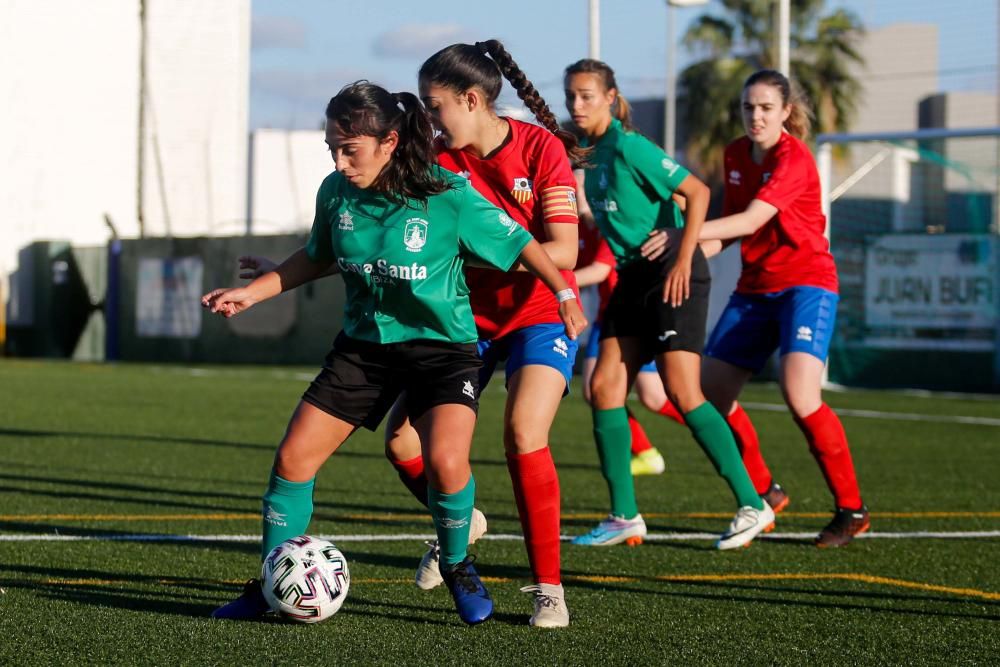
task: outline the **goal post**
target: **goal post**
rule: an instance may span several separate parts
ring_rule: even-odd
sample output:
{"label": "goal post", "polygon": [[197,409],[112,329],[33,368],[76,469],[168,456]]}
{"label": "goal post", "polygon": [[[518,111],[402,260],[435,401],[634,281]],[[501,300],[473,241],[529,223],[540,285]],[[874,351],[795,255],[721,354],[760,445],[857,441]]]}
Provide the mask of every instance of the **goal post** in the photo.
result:
{"label": "goal post", "polygon": [[905,132],[857,134],[825,134],[817,136],[817,163],[821,178],[828,237],[839,269],[841,298],[828,371],[829,381],[853,386],[908,387],[955,391],[1000,392],[1000,147],[1000,127],[968,129],[929,129]]}

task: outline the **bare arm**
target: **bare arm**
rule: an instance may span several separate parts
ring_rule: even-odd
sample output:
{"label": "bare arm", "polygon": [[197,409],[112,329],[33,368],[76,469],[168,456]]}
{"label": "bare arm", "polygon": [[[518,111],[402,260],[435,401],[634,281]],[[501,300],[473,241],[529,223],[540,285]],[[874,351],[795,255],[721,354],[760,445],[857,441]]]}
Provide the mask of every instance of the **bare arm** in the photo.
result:
{"label": "bare arm", "polygon": [[295,252],[285,260],[273,271],[263,274],[244,287],[228,289],[224,288],[214,290],[203,296],[201,300],[203,306],[226,317],[231,317],[261,302],[322,276],[329,269],[331,262],[316,263],[310,260],[304,248]]}
{"label": "bare arm", "polygon": [[778,213],[778,209],[772,205],[758,199],[753,199],[745,211],[707,222],[702,228],[699,235],[700,240],[704,241],[713,240],[732,240],[753,234],[758,230]]}
{"label": "bare arm", "polygon": [[[565,270],[572,270],[576,264],[579,245],[579,238],[577,225],[570,223],[546,223],[545,228],[549,240],[540,244],[558,269]],[[516,270],[521,271],[529,270],[520,264]]]}
{"label": "bare arm", "polygon": [[587,323],[576,297],[558,269],[552,261],[540,243],[533,239],[524,248],[520,254],[519,261],[551,290],[559,299],[559,314],[566,328],[567,336],[571,339],[576,339],[580,332],[586,327]]}
{"label": "bare arm", "polygon": [[687,200],[684,212],[685,224],[677,258],[665,281],[663,291],[663,300],[676,307],[690,296],[690,281],[692,260],[704,222],[708,207],[710,196],[710,189],[696,177],[690,174],[678,185],[677,192]]}
{"label": "bare arm", "polygon": [[610,265],[599,262],[594,262],[587,266],[581,268],[574,271],[575,276],[579,287],[585,287],[590,285],[599,284],[606,280],[612,269]]}

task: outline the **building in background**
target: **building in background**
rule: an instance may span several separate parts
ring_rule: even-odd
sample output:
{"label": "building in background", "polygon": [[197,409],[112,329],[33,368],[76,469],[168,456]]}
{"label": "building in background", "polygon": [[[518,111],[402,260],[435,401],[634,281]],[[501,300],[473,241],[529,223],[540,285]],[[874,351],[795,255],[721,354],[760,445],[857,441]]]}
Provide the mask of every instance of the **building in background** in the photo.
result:
{"label": "building in background", "polygon": [[39,239],[64,239],[76,245],[104,245],[111,236],[107,217],[122,237],[241,234],[245,228],[250,39],[250,0],[110,0],[102,2],[7,0],[0,5],[0,97],[0,218],[0,281],[11,273],[9,325],[32,324],[30,271],[19,265],[18,252]]}

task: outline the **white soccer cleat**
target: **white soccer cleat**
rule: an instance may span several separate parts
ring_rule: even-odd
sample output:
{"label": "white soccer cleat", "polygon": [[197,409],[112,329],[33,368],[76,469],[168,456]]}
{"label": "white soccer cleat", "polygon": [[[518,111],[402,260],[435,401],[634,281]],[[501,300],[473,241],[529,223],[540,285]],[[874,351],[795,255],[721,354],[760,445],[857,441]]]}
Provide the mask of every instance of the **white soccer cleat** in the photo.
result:
{"label": "white soccer cleat", "polygon": [[611,546],[625,542],[629,546],[640,545],[647,533],[646,526],[641,514],[637,514],[632,520],[611,514],[590,532],[576,537],[572,540],[572,544],[590,546]]}
{"label": "white soccer cleat", "polygon": [[[437,539],[426,542],[428,549],[417,568],[415,576],[415,584],[423,590],[430,590],[442,584],[444,580],[439,569],[440,549]],[[473,508],[470,524],[469,545],[473,544],[487,532],[487,521],[485,516],[480,510]]]}
{"label": "white soccer cleat", "polygon": [[727,531],[721,536],[716,545],[718,550],[727,550],[747,546],[759,534],[773,525],[775,520],[775,514],[767,502],[763,500],[764,508],[759,510],[749,506],[740,507]]}
{"label": "white soccer cleat", "polygon": [[529,624],[534,627],[547,628],[568,627],[569,623],[569,613],[565,603],[564,590],[562,584],[556,585],[541,583],[522,587],[520,591],[534,594],[534,613],[529,620]]}

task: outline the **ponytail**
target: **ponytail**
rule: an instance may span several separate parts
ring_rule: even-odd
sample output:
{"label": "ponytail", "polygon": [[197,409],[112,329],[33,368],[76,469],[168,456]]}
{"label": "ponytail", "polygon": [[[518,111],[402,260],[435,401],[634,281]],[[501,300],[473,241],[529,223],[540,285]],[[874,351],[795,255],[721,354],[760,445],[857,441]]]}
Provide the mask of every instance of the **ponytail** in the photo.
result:
{"label": "ponytail", "polygon": [[605,92],[615,90],[615,101],[611,108],[612,116],[620,121],[625,131],[635,131],[632,120],[631,106],[619,90],[613,69],[602,61],[593,59],[582,59],[565,68],[564,78],[568,78],[573,75],[584,73],[596,75],[601,81]]}
{"label": "ponytail", "polygon": [[576,135],[560,127],[556,118],[541,95],[519,67],[500,41],[493,39],[472,44],[455,44],[439,51],[424,62],[419,71],[419,79],[422,85],[430,83],[441,85],[458,92],[464,92],[476,86],[484,92],[487,104],[492,107],[499,95],[502,87],[501,75],[512,85],[518,96],[532,113],[538,122],[560,139],[572,164],[584,163],[591,149],[580,147]]}
{"label": "ponytail", "polygon": [[394,130],[398,136],[398,143],[388,163],[370,187],[397,204],[405,204],[408,199],[424,201],[430,196],[448,190],[449,184],[435,175],[432,169],[436,162],[433,144],[433,126],[417,97],[408,92],[392,93],[367,81],[358,81],[343,88],[329,103],[326,110],[327,123],[334,123],[345,136],[372,136],[381,142]]}
{"label": "ponytail", "polygon": [[792,136],[804,141],[808,138],[811,129],[813,114],[804,92],[799,84],[776,70],[759,70],[750,76],[743,85],[744,92],[750,87],[759,83],[769,85],[777,89],[781,95],[783,105],[790,108],[790,113],[783,126]]}

